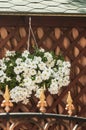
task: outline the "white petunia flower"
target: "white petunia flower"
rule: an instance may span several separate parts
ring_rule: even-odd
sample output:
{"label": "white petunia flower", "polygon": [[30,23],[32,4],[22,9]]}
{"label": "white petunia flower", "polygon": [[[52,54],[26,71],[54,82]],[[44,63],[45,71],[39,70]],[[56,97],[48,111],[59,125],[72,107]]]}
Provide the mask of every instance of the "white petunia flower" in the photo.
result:
{"label": "white petunia flower", "polygon": [[64,61],[63,64],[64,67],[66,67],[70,68],[71,66],[70,62],[68,61]]}
{"label": "white petunia flower", "polygon": [[27,98],[28,97],[30,97],[30,95],[28,95],[27,90],[26,88],[22,88],[18,86],[17,86],[11,90],[10,93],[10,94],[12,101],[18,103],[19,102],[23,102],[24,103]]}
{"label": "white petunia flower", "polygon": [[34,57],[34,62],[37,64],[41,62],[42,60],[42,58],[38,56],[39,57],[35,56]]}
{"label": "white petunia flower", "polygon": [[26,105],[27,105],[29,101],[30,100],[26,98],[24,99],[23,99],[22,103]]}
{"label": "white petunia flower", "polygon": [[65,76],[70,74],[70,69],[66,68],[64,71],[64,74]]}
{"label": "white petunia flower", "polygon": [[50,73],[47,69],[43,71],[41,75],[43,81],[44,80],[48,80],[50,76]]}
{"label": "white petunia flower", "polygon": [[33,59],[26,58],[25,62],[27,66],[28,65],[31,64],[32,60]]}
{"label": "white petunia flower", "polygon": [[28,50],[26,50],[22,53],[22,57],[23,57],[27,58],[29,54],[30,54]]}
{"label": "white petunia flower", "polygon": [[17,58],[15,62],[18,66],[19,65],[22,63],[22,59],[21,58]]}
{"label": "white petunia flower", "polygon": [[0,76],[6,75],[5,74],[3,70],[0,70]]}
{"label": "white petunia flower", "polygon": [[36,76],[35,81],[35,83],[41,83],[42,81],[42,80],[41,76]]}
{"label": "white petunia flower", "polygon": [[49,62],[48,60],[46,63],[47,67],[51,67],[50,68],[54,67],[55,63],[55,60]]}
{"label": "white petunia flower", "polygon": [[30,66],[28,67],[36,69],[37,67],[36,63],[34,62],[36,61],[32,61],[30,65],[29,63]]}
{"label": "white petunia flower", "polygon": [[57,60],[57,61],[56,65],[61,66],[62,66],[63,62],[62,60]]}
{"label": "white petunia flower", "polygon": [[39,51],[41,52],[45,52],[46,51],[42,48],[41,47]]}
{"label": "white petunia flower", "polygon": [[11,78],[10,77],[6,77],[6,81],[11,81]]}
{"label": "white petunia flower", "polygon": [[18,75],[17,74],[16,79],[19,83],[21,80],[21,79],[20,75]]}
{"label": "white petunia flower", "polygon": [[52,54],[48,53],[50,52],[45,52],[44,57],[46,57],[49,63],[50,62],[54,59],[53,58]]}
{"label": "white petunia flower", "polygon": [[41,70],[45,70],[46,68],[46,64],[44,62],[40,62],[38,65],[39,69]]}
{"label": "white petunia flower", "polygon": [[6,57],[5,60],[8,61],[11,59],[8,57]]}
{"label": "white petunia flower", "polygon": [[6,57],[13,56],[15,55],[15,51],[11,51],[7,50],[6,53],[5,57],[6,55]]}
{"label": "white petunia flower", "polygon": [[23,65],[22,67],[20,66],[16,66],[15,68],[14,66],[14,71],[17,75],[21,73],[22,73],[23,69]]}
{"label": "white petunia flower", "polygon": [[52,94],[57,94],[59,91],[59,87],[58,82],[54,79],[53,79],[49,88],[48,87],[48,91]]}
{"label": "white petunia flower", "polygon": [[31,78],[31,76],[30,69],[26,68],[25,69],[25,70],[22,75],[23,75],[24,78],[28,77]]}
{"label": "white petunia flower", "polygon": [[32,79],[28,77],[26,77],[25,79],[24,77],[23,84],[23,85],[27,87],[27,86],[31,86],[32,82]]}
{"label": "white petunia flower", "polygon": [[36,70],[34,69],[30,69],[30,74],[31,76],[36,75]]}
{"label": "white petunia flower", "polygon": [[4,71],[5,71],[7,67],[3,62],[1,63],[0,64],[0,69]]}

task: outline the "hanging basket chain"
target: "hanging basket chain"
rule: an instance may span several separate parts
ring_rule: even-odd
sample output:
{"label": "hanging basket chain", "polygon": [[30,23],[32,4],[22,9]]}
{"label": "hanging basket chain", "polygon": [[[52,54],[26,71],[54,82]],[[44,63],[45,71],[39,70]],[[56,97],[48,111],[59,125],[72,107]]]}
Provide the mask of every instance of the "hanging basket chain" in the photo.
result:
{"label": "hanging basket chain", "polygon": [[31,17],[29,17],[29,31],[28,35],[27,48],[28,52],[29,51],[30,39],[31,34],[32,34],[33,39],[35,43],[36,48],[38,49],[38,44],[37,44],[35,36],[31,25]]}

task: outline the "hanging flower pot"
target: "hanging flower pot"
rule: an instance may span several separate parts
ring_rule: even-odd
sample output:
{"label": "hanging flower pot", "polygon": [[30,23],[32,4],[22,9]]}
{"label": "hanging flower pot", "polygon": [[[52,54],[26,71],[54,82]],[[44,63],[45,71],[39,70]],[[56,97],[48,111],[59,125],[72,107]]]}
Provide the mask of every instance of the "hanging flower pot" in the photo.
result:
{"label": "hanging flower pot", "polygon": [[29,51],[26,50],[23,52],[22,53],[13,51],[7,51],[5,57],[4,56],[1,60],[0,58],[0,85],[2,93],[5,89],[5,87],[7,84],[10,90],[10,94],[12,101],[17,103],[19,102],[23,102],[21,103],[26,104],[29,102],[29,98],[30,98],[33,92],[36,97],[39,98],[41,87],[42,89],[45,85],[46,90],[50,92],[50,94],[58,94],[59,90],[64,86],[66,86],[68,85],[70,81],[69,77],[70,73],[70,62],[64,60],[63,56],[60,55],[56,56],[52,51],[50,52],[46,51],[43,49],[37,49],[39,48],[35,49],[33,54],[30,54]]}

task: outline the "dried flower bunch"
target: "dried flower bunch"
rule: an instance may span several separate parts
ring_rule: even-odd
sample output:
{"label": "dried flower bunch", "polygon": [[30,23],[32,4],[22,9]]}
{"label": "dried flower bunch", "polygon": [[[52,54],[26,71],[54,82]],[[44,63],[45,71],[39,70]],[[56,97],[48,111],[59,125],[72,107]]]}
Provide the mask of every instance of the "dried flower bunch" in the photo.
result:
{"label": "dried flower bunch", "polygon": [[10,90],[10,94],[12,101],[17,103],[20,102],[26,104],[29,102],[29,98],[30,98],[33,92],[34,92],[36,97],[39,97],[40,92],[41,88],[45,87],[51,94],[57,94],[59,91],[61,87],[66,86],[69,84],[70,80],[70,69],[71,65],[69,61],[64,61],[63,55],[62,57],[61,55],[57,56],[53,53],[55,52],[50,52],[46,51],[43,49],[35,49],[32,55],[31,53],[30,55],[29,51],[26,50],[23,52],[22,53],[13,51],[7,51],[5,57],[4,56],[1,60],[0,58],[0,88],[2,92],[5,90],[5,86],[8,85]]}

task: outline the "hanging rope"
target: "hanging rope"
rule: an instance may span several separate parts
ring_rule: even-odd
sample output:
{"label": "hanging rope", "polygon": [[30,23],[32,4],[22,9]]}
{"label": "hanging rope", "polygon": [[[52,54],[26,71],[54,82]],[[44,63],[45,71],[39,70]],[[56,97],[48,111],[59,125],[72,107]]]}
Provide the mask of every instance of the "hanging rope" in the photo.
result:
{"label": "hanging rope", "polygon": [[29,51],[30,39],[30,31],[31,19],[29,17],[29,29],[28,36],[27,47],[28,52]]}
{"label": "hanging rope", "polygon": [[31,22],[31,17],[29,17],[29,30],[28,35],[27,48],[28,52],[29,51],[30,39],[31,34],[32,34],[33,39],[35,43],[37,49],[38,49],[38,45],[36,41],[36,39],[34,33],[32,29]]}

